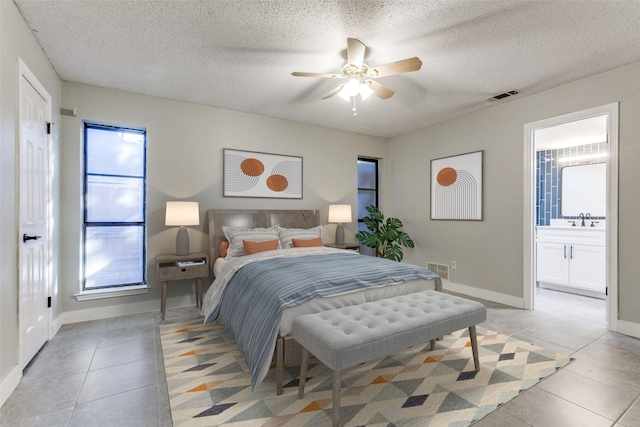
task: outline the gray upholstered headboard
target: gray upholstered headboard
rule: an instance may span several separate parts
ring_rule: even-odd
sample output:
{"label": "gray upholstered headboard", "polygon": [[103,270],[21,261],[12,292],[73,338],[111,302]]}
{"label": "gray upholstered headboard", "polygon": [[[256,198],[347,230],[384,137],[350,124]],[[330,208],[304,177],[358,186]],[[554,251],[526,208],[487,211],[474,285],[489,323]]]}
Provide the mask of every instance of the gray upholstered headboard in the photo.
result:
{"label": "gray upholstered headboard", "polygon": [[279,225],[286,228],[311,228],[320,224],[319,217],[319,212],[316,210],[237,210],[211,209],[207,211],[208,222],[209,246],[210,263],[213,267],[215,261],[219,256],[219,249],[220,243],[226,239],[222,229],[223,226],[228,226],[242,228],[246,228],[269,227],[275,225]]}

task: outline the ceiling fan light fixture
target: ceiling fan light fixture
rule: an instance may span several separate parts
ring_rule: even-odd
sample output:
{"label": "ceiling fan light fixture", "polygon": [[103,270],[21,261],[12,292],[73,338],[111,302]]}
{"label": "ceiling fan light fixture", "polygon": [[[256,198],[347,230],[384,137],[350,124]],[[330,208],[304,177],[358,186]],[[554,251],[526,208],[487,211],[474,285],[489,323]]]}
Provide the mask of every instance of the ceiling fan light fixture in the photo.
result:
{"label": "ceiling fan light fixture", "polygon": [[370,84],[357,78],[351,78],[338,93],[339,96],[347,102],[350,102],[351,98],[356,97],[359,95],[363,101],[369,97],[375,92],[370,88]]}
{"label": "ceiling fan light fixture", "polygon": [[359,93],[360,89],[360,83],[359,79],[355,78],[351,78],[342,90],[348,93],[350,97],[355,96]]}
{"label": "ceiling fan light fixture", "polygon": [[338,94],[341,98],[348,102],[350,101],[350,98],[358,95],[360,89],[359,81],[355,78],[351,78]]}
{"label": "ceiling fan light fixture", "polygon": [[356,105],[358,94],[362,102],[373,94],[384,101],[394,95],[394,91],[373,79],[380,77],[384,77],[421,70],[422,62],[418,57],[413,57],[372,67],[364,62],[366,47],[360,40],[353,38],[347,38],[347,62],[342,67],[339,74],[304,72],[293,72],[292,75],[298,77],[310,77],[340,79],[344,79],[348,82],[337,87],[320,99],[325,100],[337,95],[346,101],[355,103],[352,110],[357,117]]}
{"label": "ceiling fan light fixture", "polygon": [[350,102],[351,95],[346,90],[345,91],[346,87],[347,86],[343,87],[341,91],[339,91],[337,95],[341,98],[347,102]]}
{"label": "ceiling fan light fixture", "polygon": [[363,101],[370,97],[374,92],[370,87],[370,85],[366,82],[362,82],[361,80],[360,84],[359,91],[361,98]]}

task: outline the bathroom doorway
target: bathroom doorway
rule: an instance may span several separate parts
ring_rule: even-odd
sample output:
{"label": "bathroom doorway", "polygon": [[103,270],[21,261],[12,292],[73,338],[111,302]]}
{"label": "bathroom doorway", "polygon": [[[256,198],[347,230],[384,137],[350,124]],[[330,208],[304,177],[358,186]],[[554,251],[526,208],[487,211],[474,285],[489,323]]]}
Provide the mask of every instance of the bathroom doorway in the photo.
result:
{"label": "bathroom doorway", "polygon": [[[537,297],[540,310],[556,306],[560,311],[563,304],[586,304],[595,310],[604,308],[607,327],[611,330],[617,329],[617,188],[618,104],[616,103],[527,124],[525,128],[524,270],[524,309],[536,309]],[[578,204],[573,205],[570,199],[578,195]],[[598,178],[590,177],[597,172]]]}

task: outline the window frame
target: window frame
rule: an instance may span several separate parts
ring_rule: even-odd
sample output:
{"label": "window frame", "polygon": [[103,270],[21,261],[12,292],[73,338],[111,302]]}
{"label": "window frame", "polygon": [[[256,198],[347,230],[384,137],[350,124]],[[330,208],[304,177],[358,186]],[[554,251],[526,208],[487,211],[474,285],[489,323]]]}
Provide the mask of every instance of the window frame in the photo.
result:
{"label": "window frame", "polygon": [[[359,163],[357,168],[358,172],[357,182],[358,181],[357,191],[358,195],[358,201],[360,200],[360,196],[361,192],[374,192],[375,206],[379,208],[379,195],[380,191],[379,176],[379,159],[362,156],[358,156],[357,162]],[[366,162],[370,163],[375,164],[375,189],[360,187],[360,175],[359,162]],[[368,255],[375,256],[375,249],[362,246],[361,253]],[[359,205],[357,210],[358,214],[358,231],[360,231],[360,224],[364,223],[363,219],[359,216],[360,211],[360,207]]]}
{"label": "window frame", "polygon": [[[82,207],[83,211],[82,222],[80,293],[75,295],[77,300],[84,300],[144,293],[148,292],[146,260],[147,254],[147,171],[147,134],[146,129],[135,128],[126,126],[110,125],[92,122],[84,122],[83,131],[83,156],[82,183],[83,187],[82,198]],[[142,251],[141,255],[142,263],[142,281],[134,283],[116,283],[108,285],[87,288],[87,278],[86,274],[87,264],[87,233],[90,228],[97,227],[130,227],[142,228]],[[142,179],[142,221],[88,221],[88,184],[90,177],[96,177],[129,178]],[[89,173],[88,168],[89,142],[88,135],[89,129],[94,129],[113,132],[124,132],[142,135],[143,140],[142,167],[142,176],[132,175],[124,175],[104,173]]]}

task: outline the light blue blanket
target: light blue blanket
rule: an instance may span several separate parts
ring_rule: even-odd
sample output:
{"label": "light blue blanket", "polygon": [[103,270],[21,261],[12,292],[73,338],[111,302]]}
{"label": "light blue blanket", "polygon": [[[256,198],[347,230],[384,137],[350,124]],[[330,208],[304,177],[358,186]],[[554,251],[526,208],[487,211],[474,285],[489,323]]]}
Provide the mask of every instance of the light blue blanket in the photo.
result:
{"label": "light blue blanket", "polygon": [[408,264],[391,261],[385,259],[342,253],[332,253],[289,258],[275,258],[253,262],[240,268],[228,282],[220,300],[207,315],[205,322],[217,321],[233,336],[250,369],[253,389],[262,381],[265,372],[264,365],[270,363],[280,320],[284,309],[302,304],[317,296],[326,296],[368,287],[421,279],[433,279],[437,277],[434,273],[427,269]]}

